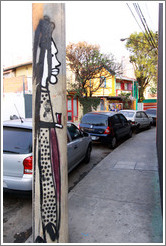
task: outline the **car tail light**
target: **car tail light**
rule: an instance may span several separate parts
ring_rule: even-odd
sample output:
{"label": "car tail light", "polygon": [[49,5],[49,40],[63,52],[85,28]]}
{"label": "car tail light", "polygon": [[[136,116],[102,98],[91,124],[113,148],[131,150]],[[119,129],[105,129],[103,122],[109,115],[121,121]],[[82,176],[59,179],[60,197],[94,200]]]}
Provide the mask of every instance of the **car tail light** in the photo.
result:
{"label": "car tail light", "polygon": [[105,131],[104,134],[110,134],[111,132],[110,127],[108,126]]}
{"label": "car tail light", "polygon": [[134,125],[135,125],[135,121],[132,121],[131,124]]}
{"label": "car tail light", "polygon": [[25,158],[23,162],[24,170],[24,174],[32,174],[32,156],[27,157],[26,160]]}
{"label": "car tail light", "polygon": [[78,129],[80,129],[80,124],[78,124]]}

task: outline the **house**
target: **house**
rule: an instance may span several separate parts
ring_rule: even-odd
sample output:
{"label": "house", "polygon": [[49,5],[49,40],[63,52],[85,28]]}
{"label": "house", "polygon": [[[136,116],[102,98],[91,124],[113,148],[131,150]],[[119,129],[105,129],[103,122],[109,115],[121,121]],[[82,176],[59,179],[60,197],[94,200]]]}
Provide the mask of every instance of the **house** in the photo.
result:
{"label": "house", "polygon": [[[94,79],[90,80],[89,84],[91,85],[88,89],[92,87],[92,88],[96,87],[97,89],[96,91],[94,90],[92,97],[98,97],[101,99],[100,104],[98,108],[98,110],[113,110],[117,111],[124,108],[123,99],[120,95],[122,91],[124,93],[129,93],[132,95],[130,96],[131,100],[129,106],[130,108],[134,109],[136,106],[136,98],[137,94],[135,93],[134,92],[134,86],[136,82],[136,80],[131,78],[123,77],[116,77],[114,72],[106,67],[104,66],[99,69],[101,70],[96,73],[96,77]],[[103,83],[100,82],[103,81]]]}
{"label": "house", "polygon": [[[3,108],[6,108],[3,111],[3,116],[4,120],[8,119],[14,115],[19,115],[22,117],[32,117],[32,62],[28,62],[10,67],[4,69],[3,74]],[[123,108],[123,101],[120,95],[121,92],[130,92],[132,97],[132,98],[136,98],[137,94],[134,85],[136,88],[136,81],[133,79],[122,77],[116,77],[114,72],[106,67],[104,66],[97,69],[94,78],[86,82],[88,96],[96,97],[100,99],[100,103],[97,110],[113,110],[113,106],[116,109]],[[67,100],[66,104],[67,110],[67,120],[74,122],[79,122],[83,114],[83,109],[75,90],[73,89],[77,83],[75,75],[67,64],[66,69],[66,76],[67,86],[66,84],[67,92]],[[130,106],[135,109],[135,101]]]}
{"label": "house", "polygon": [[131,93],[131,96],[133,96],[133,85],[136,80],[132,78],[123,77],[123,76],[121,77],[116,77],[116,96],[120,95],[122,93],[120,92],[127,93]]}
{"label": "house", "polygon": [[[107,66],[102,66],[102,67],[95,69],[95,73],[92,79],[88,80],[86,83],[85,88],[87,92],[87,97],[96,97],[100,99],[100,103],[97,109],[98,110],[109,110],[110,103],[113,103],[111,102],[122,104],[121,99],[121,97],[117,96],[116,95],[116,80],[115,73],[111,70],[106,67]],[[75,77],[72,77],[72,71],[71,71],[69,66],[67,66],[67,88],[69,88],[69,91],[67,95],[67,103],[68,101],[67,108],[68,120],[75,121],[80,120],[83,114],[83,109],[80,104],[78,99],[80,98],[76,97],[76,92],[75,88],[79,86],[78,85],[75,79]]]}
{"label": "house", "polygon": [[2,100],[3,108],[3,120],[7,120],[11,118],[14,115],[20,116],[24,118],[27,117],[31,117],[32,107],[32,62],[25,62],[27,63],[19,64],[14,66],[8,67],[3,70],[3,102]]}

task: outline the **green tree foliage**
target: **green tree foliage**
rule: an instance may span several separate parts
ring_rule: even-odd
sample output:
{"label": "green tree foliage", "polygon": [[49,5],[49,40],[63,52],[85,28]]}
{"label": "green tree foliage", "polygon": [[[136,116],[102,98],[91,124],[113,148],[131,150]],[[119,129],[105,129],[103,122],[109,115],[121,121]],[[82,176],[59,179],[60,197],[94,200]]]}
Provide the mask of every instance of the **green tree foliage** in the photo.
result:
{"label": "green tree foliage", "polygon": [[135,75],[139,85],[139,102],[143,101],[144,97],[144,93],[145,89],[150,82],[153,81],[156,85],[157,83],[157,73],[158,53],[157,55],[158,49],[158,34],[151,31],[151,37],[147,37],[144,33],[140,32],[141,33],[135,33],[131,34],[129,38],[127,40],[126,47],[131,53],[130,58],[130,62],[134,65]]}
{"label": "green tree foliage", "polygon": [[121,96],[124,107],[124,109],[130,109],[130,105],[128,104],[131,102],[130,95],[131,97],[131,93],[127,92],[129,93],[122,92],[118,95]]}
{"label": "green tree foliage", "polygon": [[116,62],[113,55],[106,55],[101,53],[100,51],[100,47],[97,45],[88,44],[87,42],[78,42],[77,44],[71,43],[67,46],[66,51],[67,63],[69,64],[70,68],[74,73],[76,78],[76,83],[73,84],[72,90],[76,91],[79,96],[83,96],[83,95],[87,96],[89,94],[86,92],[90,92],[90,97],[92,96],[95,91],[97,91],[104,81],[100,80],[100,84],[96,87],[91,86],[88,82],[89,81],[95,77],[97,72],[100,79],[100,70],[103,66],[109,70],[110,71],[111,70],[113,74],[119,72],[120,72],[121,65],[117,63]]}
{"label": "green tree foliage", "polygon": [[85,114],[92,111],[92,109],[97,110],[97,107],[100,103],[100,98],[92,97],[80,97],[79,100],[83,108],[83,114]]}

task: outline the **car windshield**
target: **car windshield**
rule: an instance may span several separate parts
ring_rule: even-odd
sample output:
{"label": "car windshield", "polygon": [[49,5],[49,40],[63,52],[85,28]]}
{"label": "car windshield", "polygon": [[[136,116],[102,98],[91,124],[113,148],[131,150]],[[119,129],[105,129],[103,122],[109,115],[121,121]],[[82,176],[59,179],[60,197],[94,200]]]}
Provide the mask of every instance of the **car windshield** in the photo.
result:
{"label": "car windshield", "polygon": [[145,112],[148,114],[156,115],[156,110],[151,109],[147,109]]}
{"label": "car windshield", "polygon": [[121,112],[125,117],[132,118],[134,116],[134,112],[122,111]]}
{"label": "car windshield", "polygon": [[10,127],[3,127],[3,152],[5,153],[24,154],[31,153],[32,151],[32,132],[30,129],[26,129]]}
{"label": "car windshield", "polygon": [[104,115],[94,114],[86,114],[88,115],[84,115],[82,119],[81,123],[85,124],[89,124],[97,126],[107,126],[108,124],[108,116]]}

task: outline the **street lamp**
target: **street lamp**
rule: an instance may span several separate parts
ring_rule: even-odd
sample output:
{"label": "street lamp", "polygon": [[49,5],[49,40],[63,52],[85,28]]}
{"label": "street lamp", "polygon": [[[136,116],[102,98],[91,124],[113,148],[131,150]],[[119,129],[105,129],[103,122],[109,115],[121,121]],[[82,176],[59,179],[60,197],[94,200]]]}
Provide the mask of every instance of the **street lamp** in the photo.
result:
{"label": "street lamp", "polygon": [[[132,40],[131,38],[121,38],[120,41],[122,41],[122,42],[126,40]],[[145,44],[147,43],[137,40],[133,40],[135,43],[140,43]]]}
{"label": "street lamp", "polygon": [[128,38],[121,38],[120,41],[125,41],[126,39],[130,39]]}

